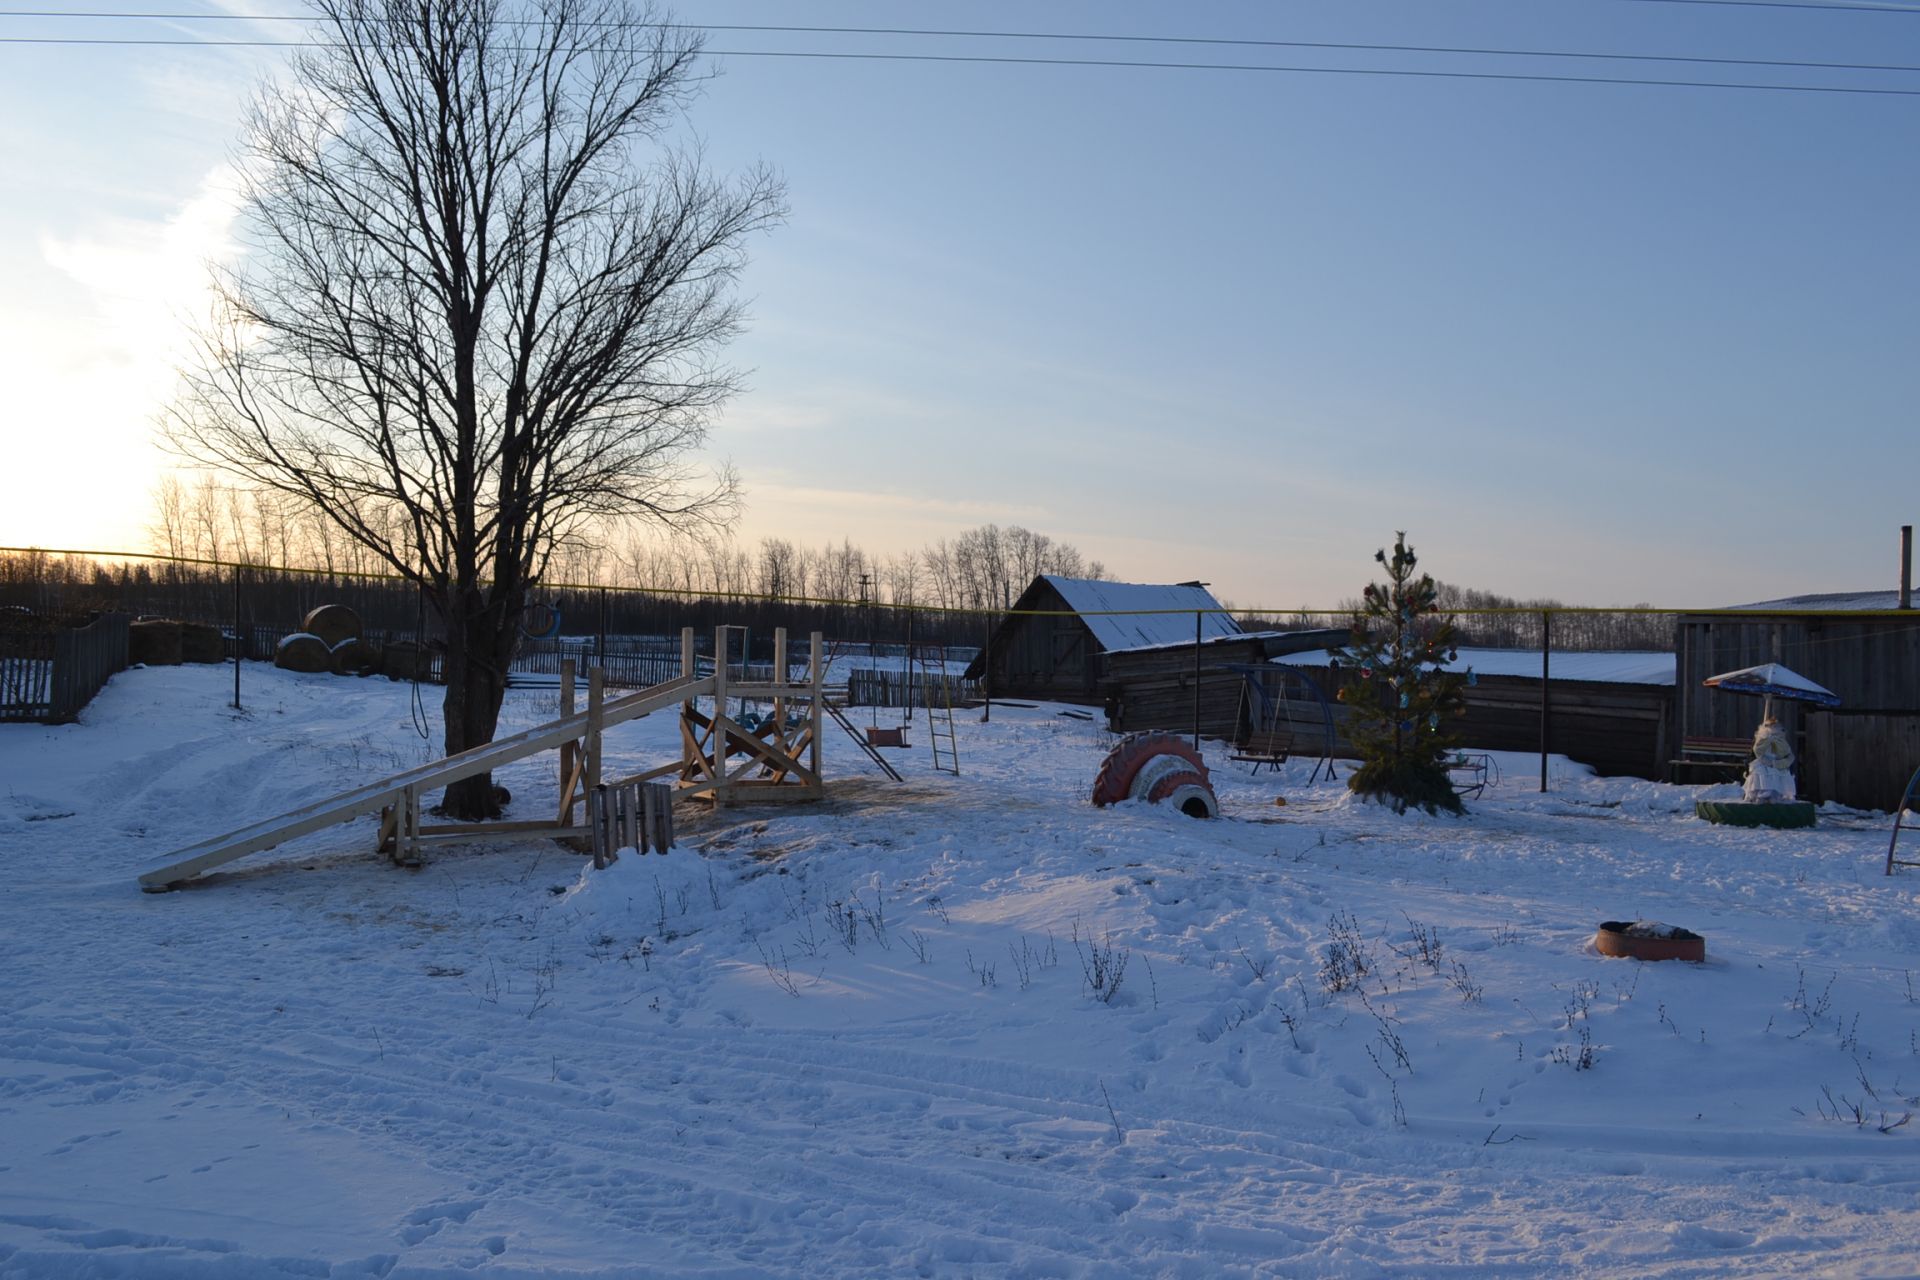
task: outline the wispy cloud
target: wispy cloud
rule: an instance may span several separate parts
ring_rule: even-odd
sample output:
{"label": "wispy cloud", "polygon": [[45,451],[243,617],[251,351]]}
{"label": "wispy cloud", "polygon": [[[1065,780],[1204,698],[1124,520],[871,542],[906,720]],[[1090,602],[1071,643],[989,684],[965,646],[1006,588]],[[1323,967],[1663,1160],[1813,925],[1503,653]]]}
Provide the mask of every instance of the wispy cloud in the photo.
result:
{"label": "wispy cloud", "polygon": [[224,163],[208,174],[192,197],[164,222],[119,218],[71,238],[43,236],[41,247],[46,262],[82,287],[99,325],[87,345],[120,368],[122,376],[159,399],[185,351],[193,323],[204,316],[209,298],[209,264],[232,259],[237,250],[232,231],[237,212],[235,172]]}

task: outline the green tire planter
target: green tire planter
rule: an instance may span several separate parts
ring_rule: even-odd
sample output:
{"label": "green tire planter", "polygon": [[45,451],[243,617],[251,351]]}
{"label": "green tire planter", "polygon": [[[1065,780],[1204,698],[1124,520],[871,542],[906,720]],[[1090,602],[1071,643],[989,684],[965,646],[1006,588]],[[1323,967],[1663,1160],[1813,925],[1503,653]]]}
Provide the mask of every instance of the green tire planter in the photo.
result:
{"label": "green tire planter", "polygon": [[1816,808],[1811,802],[1753,803],[1741,801],[1697,801],[1695,808],[1697,817],[1716,824],[1753,828],[1762,827],[1783,829],[1810,828],[1816,824]]}

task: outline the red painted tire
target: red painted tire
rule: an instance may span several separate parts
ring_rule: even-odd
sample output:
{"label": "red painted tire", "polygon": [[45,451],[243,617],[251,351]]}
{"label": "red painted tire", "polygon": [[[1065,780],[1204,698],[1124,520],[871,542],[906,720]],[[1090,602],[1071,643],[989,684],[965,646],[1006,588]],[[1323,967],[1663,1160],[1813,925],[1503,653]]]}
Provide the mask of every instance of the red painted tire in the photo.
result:
{"label": "red painted tire", "polygon": [[1093,790],[1093,803],[1102,806],[1128,799],[1135,776],[1151,757],[1162,755],[1178,756],[1204,778],[1207,774],[1206,767],[1198,752],[1183,738],[1165,732],[1144,732],[1128,736],[1107,755],[1097,774]]}
{"label": "red painted tire", "polygon": [[1210,784],[1208,770],[1199,752],[1185,739],[1168,733],[1152,732],[1130,735],[1108,754],[1096,777],[1091,800],[1099,807],[1130,799],[1143,799],[1156,803],[1173,800],[1177,807],[1193,816],[1218,817],[1218,803]]}
{"label": "red painted tire", "polygon": [[1189,771],[1182,771],[1165,776],[1153,785],[1145,797],[1151,803],[1169,803],[1189,816],[1199,818],[1216,818],[1219,814],[1218,802],[1206,778]]}

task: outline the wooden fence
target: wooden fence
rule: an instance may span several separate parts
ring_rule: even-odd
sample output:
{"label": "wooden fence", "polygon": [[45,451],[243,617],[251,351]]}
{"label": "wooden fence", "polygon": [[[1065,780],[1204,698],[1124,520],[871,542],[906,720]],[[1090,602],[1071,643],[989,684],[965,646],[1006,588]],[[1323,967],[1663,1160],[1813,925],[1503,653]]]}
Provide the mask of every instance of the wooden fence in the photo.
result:
{"label": "wooden fence", "polygon": [[930,679],[921,670],[903,671],[868,668],[852,668],[847,672],[848,705],[905,708],[921,708],[926,706],[930,694],[935,706],[977,703],[983,697],[980,682],[949,676],[944,691],[938,675]]}
{"label": "wooden fence", "polygon": [[52,658],[53,639],[51,635],[37,635],[10,639],[0,651],[0,721],[38,721],[44,719],[51,709]]}
{"label": "wooden fence", "polygon": [[1804,751],[1799,770],[1801,798],[1819,802],[1832,801],[1858,808],[1890,811],[1897,805],[1914,770],[1920,767],[1920,713],[1850,711],[1843,708],[1834,710],[1809,710],[1804,717]]}
{"label": "wooden fence", "polygon": [[603,667],[608,685],[619,687],[644,688],[680,677],[680,660],[679,646],[659,643],[633,645],[609,644],[606,651],[596,654],[593,642],[572,638],[565,641],[525,641],[510,667],[511,674],[559,675],[563,661],[572,659],[582,682],[590,666]]}
{"label": "wooden fence", "polygon": [[[1593,766],[1603,774],[1660,778],[1665,767],[1673,690],[1663,686],[1554,679],[1549,687],[1548,749]],[[1252,728],[1243,674],[1211,666],[1200,673],[1196,698],[1193,673],[1168,673],[1109,682],[1108,725],[1117,731],[1162,730],[1185,734],[1198,723],[1201,735],[1233,740]],[[1463,749],[1538,752],[1541,742],[1541,681],[1529,677],[1483,677],[1464,691],[1465,712],[1448,727],[1449,736]],[[1320,744],[1324,722],[1322,704],[1295,696],[1277,702],[1278,719],[1294,728],[1302,744]],[[1357,668],[1312,668],[1307,672],[1329,698],[1337,700],[1342,689],[1362,682]],[[1355,753],[1344,735],[1349,709],[1337,703],[1332,709],[1335,732],[1333,755],[1349,758]]]}
{"label": "wooden fence", "polygon": [[63,723],[73,721],[112,675],[126,668],[128,660],[128,617],[111,613],[84,626],[47,632],[9,634],[0,645],[0,721]]}

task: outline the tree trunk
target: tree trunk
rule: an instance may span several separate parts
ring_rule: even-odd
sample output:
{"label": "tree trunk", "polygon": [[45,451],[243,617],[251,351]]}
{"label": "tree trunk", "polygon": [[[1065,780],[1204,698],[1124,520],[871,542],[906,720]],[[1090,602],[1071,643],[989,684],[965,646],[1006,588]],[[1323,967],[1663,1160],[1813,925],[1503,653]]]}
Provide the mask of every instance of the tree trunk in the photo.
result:
{"label": "tree trunk", "polygon": [[[450,755],[490,743],[495,736],[516,635],[519,608],[507,609],[501,601],[488,601],[486,592],[476,589],[455,593],[447,611],[446,693],[443,710],[445,752]],[[462,821],[477,821],[501,816],[502,806],[488,772],[451,784],[444,793],[441,809],[446,816]]]}

